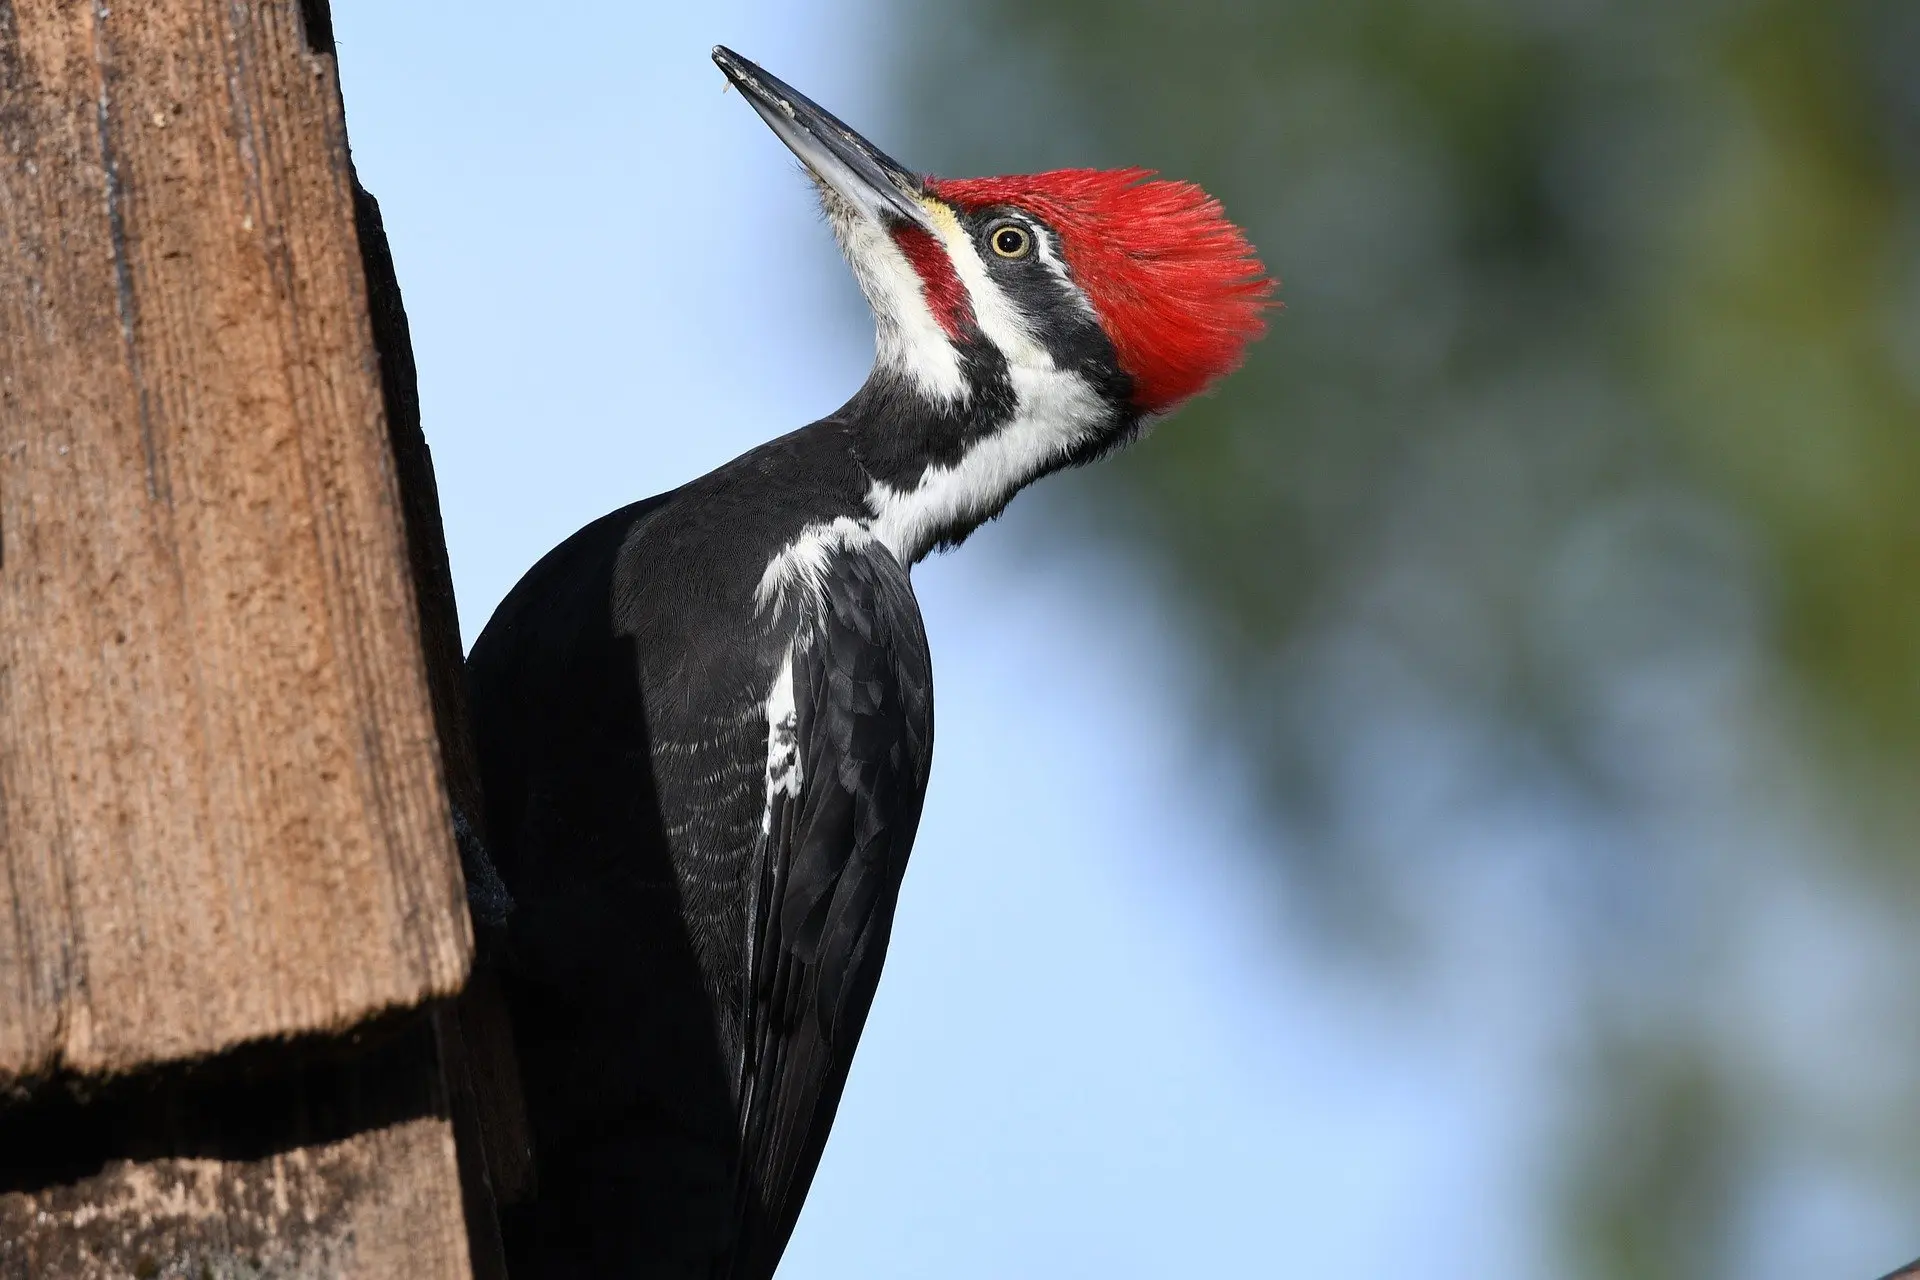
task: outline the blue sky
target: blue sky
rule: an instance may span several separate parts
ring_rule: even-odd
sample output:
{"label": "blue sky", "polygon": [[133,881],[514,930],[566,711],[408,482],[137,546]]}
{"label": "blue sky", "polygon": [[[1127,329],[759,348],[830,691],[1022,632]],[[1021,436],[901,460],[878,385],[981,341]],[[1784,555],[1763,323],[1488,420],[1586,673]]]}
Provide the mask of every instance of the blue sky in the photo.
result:
{"label": "blue sky", "polygon": [[[882,986],[830,1147],[781,1275],[961,1277],[1280,1275],[1499,1277],[1530,1274],[1529,1189],[1514,1137],[1535,1104],[1511,1005],[1532,1000],[1497,938],[1460,957],[1449,996],[1410,1008],[1284,938],[1228,757],[1195,736],[1181,699],[1187,655],[1126,571],[1083,546],[1033,553],[1045,531],[998,525],[914,573],[934,649],[940,728],[933,783]],[[850,6],[573,4],[534,24],[523,6],[335,0],[334,11],[355,162],[385,211],[410,315],[466,637],[542,551],[605,510],[675,484],[834,407],[862,380],[872,349],[865,313],[789,156],[707,62],[716,40],[760,61],[890,147],[883,38]]]}

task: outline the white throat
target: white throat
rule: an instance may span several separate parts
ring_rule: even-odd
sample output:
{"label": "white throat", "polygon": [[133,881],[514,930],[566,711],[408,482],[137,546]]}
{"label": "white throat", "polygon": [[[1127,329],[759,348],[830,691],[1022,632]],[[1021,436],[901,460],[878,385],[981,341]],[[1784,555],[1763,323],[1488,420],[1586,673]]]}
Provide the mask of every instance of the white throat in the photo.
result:
{"label": "white throat", "polygon": [[911,488],[898,488],[877,479],[867,494],[871,532],[905,565],[914,564],[951,531],[968,529],[997,513],[1020,489],[1052,468],[1105,425],[1112,412],[1085,377],[1052,367],[1050,361],[1045,369],[1016,366],[1010,371],[1018,402],[1014,415],[1004,426],[973,444],[955,464],[929,466]]}
{"label": "white throat", "polygon": [[[1091,383],[1076,371],[1060,368],[992,278],[963,226],[947,206],[930,199],[924,203],[970,300],[980,332],[1005,356],[1017,406],[1006,424],[976,442],[954,464],[929,466],[910,488],[875,480],[867,495],[868,518],[811,527],[768,566],[757,597],[764,607],[792,584],[817,581],[817,562],[829,549],[870,538],[881,542],[903,565],[912,566],[948,533],[968,529],[999,511],[1016,493],[1106,426],[1112,412]],[[885,229],[821,185],[827,217],[876,319],[876,365],[900,376],[934,404],[962,406],[970,395],[959,353],[927,302],[918,272]],[[1066,278],[1050,236],[1036,229],[1036,247],[1049,267]]]}
{"label": "white throat", "polygon": [[[993,433],[974,443],[956,464],[929,466],[910,489],[876,480],[867,496],[871,532],[906,566],[920,560],[948,532],[970,528],[999,511],[1019,489],[1047,471],[1106,424],[1112,412],[1090,382],[1076,371],[1060,368],[1031,331],[1024,316],[995,283],[965,229],[947,206],[930,200],[926,206],[971,303],[980,332],[1004,355],[1017,404],[1011,419]],[[948,361],[965,395],[955,350],[926,304],[916,273],[895,245],[889,241],[886,270],[885,307],[877,290],[869,289],[880,337],[877,357],[931,391],[931,384],[947,385]],[[1035,239],[1043,260],[1059,270],[1050,235],[1036,228]],[[890,345],[905,339],[906,349]]]}
{"label": "white throat", "polygon": [[1073,372],[1051,368],[1017,368],[1011,373],[1018,406],[1008,423],[974,443],[955,464],[927,466],[913,486],[900,488],[876,479],[866,495],[866,518],[843,517],[808,526],[769,561],[757,586],[754,603],[761,610],[784,607],[799,591],[798,600],[817,609],[826,566],[830,556],[878,541],[902,566],[911,567],[944,538],[969,530],[1000,511],[1020,489],[1061,462],[1075,447],[1102,430],[1112,412],[1086,379]]}
{"label": "white throat", "polygon": [[925,298],[920,278],[907,256],[880,225],[847,204],[828,188],[821,188],[826,215],[863,295],[867,298],[875,320],[876,365],[902,375],[933,403],[963,404],[969,394],[960,357]]}

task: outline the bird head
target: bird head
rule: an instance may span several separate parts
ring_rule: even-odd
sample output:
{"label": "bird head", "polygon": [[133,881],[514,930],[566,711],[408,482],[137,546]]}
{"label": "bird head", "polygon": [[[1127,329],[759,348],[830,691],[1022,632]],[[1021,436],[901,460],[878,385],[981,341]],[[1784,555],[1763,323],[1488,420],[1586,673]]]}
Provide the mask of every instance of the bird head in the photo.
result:
{"label": "bird head", "polygon": [[803,164],[818,187],[829,223],[875,315],[877,343],[874,375],[841,417],[857,414],[896,424],[887,437],[864,441],[876,529],[905,560],[958,541],[1036,477],[1109,453],[1240,365],[1248,344],[1261,334],[1274,286],[1244,233],[1201,188],[1140,169],[1070,169],[1020,176],[950,179],[911,172],[808,98],[723,46],[712,55],[724,74]]}

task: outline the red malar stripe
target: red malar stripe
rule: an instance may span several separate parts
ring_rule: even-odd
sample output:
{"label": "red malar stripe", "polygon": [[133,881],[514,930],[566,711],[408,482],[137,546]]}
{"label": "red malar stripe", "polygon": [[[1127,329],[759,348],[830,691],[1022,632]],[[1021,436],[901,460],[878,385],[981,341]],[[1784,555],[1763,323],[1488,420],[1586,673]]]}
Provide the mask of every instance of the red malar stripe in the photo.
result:
{"label": "red malar stripe", "polygon": [[892,236],[919,277],[929,308],[950,338],[958,340],[976,323],[970,300],[953,267],[947,252],[931,233],[918,225],[900,224],[892,227]]}

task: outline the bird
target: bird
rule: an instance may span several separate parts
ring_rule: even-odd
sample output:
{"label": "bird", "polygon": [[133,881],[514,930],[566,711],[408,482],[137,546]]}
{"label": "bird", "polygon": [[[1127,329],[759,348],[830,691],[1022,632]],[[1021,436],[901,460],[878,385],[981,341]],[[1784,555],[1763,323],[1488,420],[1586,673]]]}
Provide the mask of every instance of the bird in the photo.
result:
{"label": "bird", "polygon": [[1245,234],[1200,187],[1133,167],[952,180],[909,171],[821,107],[744,57],[717,46],[717,67],[800,162],[874,317],[875,361],[846,405],[683,485],[595,519],[539,560],[500,603],[465,666],[484,795],[487,875],[502,939],[498,951],[534,1152],[533,1192],[500,1215],[512,1275],[761,1280],[777,1268],[817,1168],[877,986],[930,775],[935,720],[931,658],[909,571],[930,552],[958,545],[1036,479],[1110,455],[1237,367],[1265,325],[1275,286]]}

